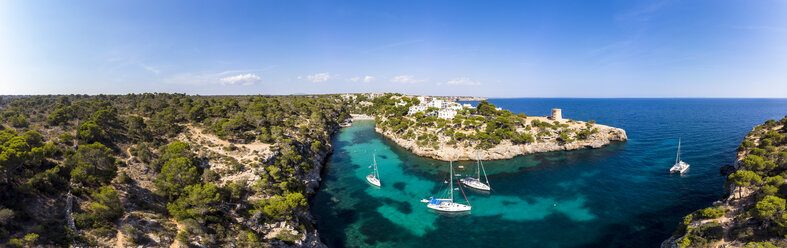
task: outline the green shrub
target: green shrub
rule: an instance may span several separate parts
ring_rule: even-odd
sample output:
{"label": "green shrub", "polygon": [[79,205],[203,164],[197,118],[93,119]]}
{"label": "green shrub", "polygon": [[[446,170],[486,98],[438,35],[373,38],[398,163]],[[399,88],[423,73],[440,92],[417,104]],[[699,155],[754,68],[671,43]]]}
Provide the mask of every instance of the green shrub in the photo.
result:
{"label": "green shrub", "polygon": [[754,214],[759,218],[765,220],[771,219],[778,213],[784,212],[785,208],[785,199],[772,195],[768,195],[761,200],[756,203],[754,210]]}
{"label": "green shrub", "polygon": [[145,238],[145,236],[140,230],[129,224],[124,224],[121,228],[121,230],[126,238],[126,241],[132,244],[139,244],[143,242]]}
{"label": "green shrub", "polygon": [[711,242],[722,239],[724,231],[723,228],[719,222],[713,221],[714,222],[707,223],[695,229],[694,230],[697,235],[701,237],[708,242]]}
{"label": "green shrub", "polygon": [[10,239],[8,243],[8,246],[13,247],[22,247],[24,246],[24,242],[22,240],[14,238],[15,239]]}
{"label": "green shrub", "polygon": [[199,179],[200,175],[196,167],[192,163],[190,159],[183,157],[179,157],[167,161],[162,168],[160,173],[157,178],[155,184],[160,191],[170,199],[176,198],[186,186],[196,183]]}
{"label": "green shrub", "polygon": [[765,241],[761,242],[750,242],[745,245],[744,248],[778,248],[777,246],[769,242]]}
{"label": "green shrub", "polygon": [[678,247],[683,248],[685,248],[692,244],[688,237],[684,237],[677,242]]}
{"label": "green shrub", "polygon": [[707,207],[709,208],[702,209],[697,212],[697,215],[705,219],[717,218],[723,216],[728,210],[728,209],[721,207]]}
{"label": "green shrub", "polygon": [[128,184],[132,182],[133,182],[133,180],[127,173],[123,172],[122,171],[118,177],[118,182],[122,183],[123,184]]}
{"label": "green shrub", "polygon": [[167,204],[167,208],[172,216],[180,220],[189,218],[198,219],[204,219],[208,215],[218,211],[218,206],[220,197],[218,188],[214,185],[210,183],[205,184],[199,184],[188,186],[184,189],[183,194],[175,201]]}
{"label": "green shrub", "polygon": [[39,235],[35,233],[28,233],[28,234],[24,236],[24,240],[27,245],[29,246],[33,246],[37,241],[39,237]]}
{"label": "green shrub", "polygon": [[115,164],[115,158],[112,154],[112,151],[101,143],[95,143],[88,145],[83,145],[79,146],[78,150],[71,160],[65,162],[74,166],[70,176],[76,181],[88,185],[92,185],[96,186],[108,183],[114,178],[116,177],[117,168]]}
{"label": "green shrub", "polygon": [[294,233],[290,233],[292,232],[285,230],[281,230],[275,237],[275,238],[284,242],[291,245],[296,241],[300,240],[302,236],[302,235],[296,232]]}

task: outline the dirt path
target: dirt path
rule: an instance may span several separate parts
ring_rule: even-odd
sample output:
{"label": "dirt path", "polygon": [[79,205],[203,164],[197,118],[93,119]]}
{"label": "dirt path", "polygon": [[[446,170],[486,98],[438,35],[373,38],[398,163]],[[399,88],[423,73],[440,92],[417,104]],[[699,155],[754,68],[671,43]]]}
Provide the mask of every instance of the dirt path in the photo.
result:
{"label": "dirt path", "polygon": [[123,242],[125,239],[123,232],[119,229],[118,229],[116,237],[116,242],[115,247],[121,248],[126,247]]}
{"label": "dirt path", "polygon": [[[182,243],[177,239],[177,234],[176,235],[173,241],[173,243],[168,247],[173,248],[178,248],[184,246],[184,244],[180,244]],[[184,229],[182,225],[179,222],[172,218],[168,219],[177,225],[177,232],[178,234],[179,233]]]}

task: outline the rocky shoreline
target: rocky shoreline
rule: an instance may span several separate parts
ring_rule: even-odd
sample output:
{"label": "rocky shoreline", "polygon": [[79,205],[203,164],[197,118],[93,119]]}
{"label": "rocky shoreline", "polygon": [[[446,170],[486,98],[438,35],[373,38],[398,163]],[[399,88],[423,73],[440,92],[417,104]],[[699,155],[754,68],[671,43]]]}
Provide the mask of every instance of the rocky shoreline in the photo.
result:
{"label": "rocky shoreline", "polygon": [[[771,233],[752,239],[756,232],[763,232],[755,229],[767,222],[758,219],[763,217],[756,212],[764,198],[773,197],[774,193],[768,195],[763,188],[783,184],[787,181],[780,175],[768,177],[768,173],[773,169],[751,170],[758,167],[757,163],[773,163],[776,158],[765,153],[766,149],[761,149],[757,147],[765,142],[774,142],[767,137],[779,140],[785,129],[784,125],[786,118],[778,122],[770,120],[761,125],[756,126],[745,136],[743,141],[736,151],[736,158],[733,165],[725,165],[720,168],[720,174],[727,178],[724,184],[726,195],[707,208],[695,211],[684,217],[682,223],[673,234],[661,243],[660,248],[697,247],[749,247],[753,242],[755,247],[785,247],[784,237]],[[712,240],[710,244],[703,241],[703,227],[710,224],[714,224],[720,227],[720,238]],[[750,175],[754,182],[749,184],[735,184],[742,176],[730,178],[730,174],[737,174],[742,171],[741,175]],[[723,209],[723,213],[710,215],[704,211],[710,208]],[[779,150],[784,151],[784,145],[769,146],[770,150]],[[695,239],[702,241],[695,244]],[[699,235],[696,230],[700,229]]]}
{"label": "rocky shoreline", "polygon": [[624,141],[628,140],[625,130],[604,125],[594,124],[593,127],[598,129],[598,133],[594,133],[584,140],[577,140],[567,143],[563,143],[554,139],[536,141],[532,143],[524,144],[513,144],[510,140],[505,140],[496,146],[486,150],[469,147],[446,144],[447,140],[440,143],[439,149],[419,146],[416,141],[401,138],[391,131],[386,131],[378,127],[374,128],[376,132],[381,134],[394,142],[400,146],[420,156],[445,161],[475,160],[477,152],[480,160],[493,160],[510,159],[516,156],[529,154],[559,151],[577,150],[591,148],[600,148],[615,142]]}

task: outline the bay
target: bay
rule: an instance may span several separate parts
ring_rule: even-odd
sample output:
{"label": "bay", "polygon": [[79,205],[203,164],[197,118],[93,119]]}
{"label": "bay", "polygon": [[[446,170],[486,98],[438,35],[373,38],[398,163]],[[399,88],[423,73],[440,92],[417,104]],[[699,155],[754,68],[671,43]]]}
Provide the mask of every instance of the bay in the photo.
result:
{"label": "bay", "polygon": [[[311,201],[312,211],[318,222],[317,228],[323,241],[330,247],[417,247],[437,245],[459,247],[654,247],[669,236],[682,218],[693,211],[710,205],[724,195],[724,177],[719,174],[719,167],[735,162],[735,150],[745,135],[752,127],[770,119],[781,119],[787,112],[787,99],[567,99],[525,98],[521,99],[490,99],[491,103],[513,112],[539,116],[549,114],[552,108],[561,108],[564,118],[587,121],[596,119],[597,123],[626,129],[629,140],[598,149],[548,153],[520,156],[507,160],[485,162],[493,192],[486,193],[468,190],[464,192],[474,209],[467,215],[446,215],[429,211],[420,200],[440,191],[447,177],[448,163],[419,157],[399,147],[374,131],[374,121],[357,121],[354,126],[342,129],[333,141],[334,151],[324,168],[322,185]],[[692,165],[685,175],[670,175],[668,169],[674,163],[678,137],[682,139],[682,159]],[[373,153],[376,157],[383,186],[378,189],[365,182],[365,176],[370,173]],[[475,161],[456,162],[468,169],[458,173],[471,174]],[[458,202],[465,202],[461,192],[455,191]]]}

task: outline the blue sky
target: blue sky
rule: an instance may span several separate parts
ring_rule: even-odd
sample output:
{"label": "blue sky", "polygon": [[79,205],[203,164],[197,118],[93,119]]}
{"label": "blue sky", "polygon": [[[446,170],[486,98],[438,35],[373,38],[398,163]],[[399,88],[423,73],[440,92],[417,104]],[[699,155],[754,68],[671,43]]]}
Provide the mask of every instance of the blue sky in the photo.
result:
{"label": "blue sky", "polygon": [[787,1],[699,1],[542,1],[538,2],[464,1],[0,1],[0,94],[39,94],[169,92],[210,95],[219,94],[277,94],[359,92],[395,92],[437,95],[477,95],[493,97],[787,97]]}

